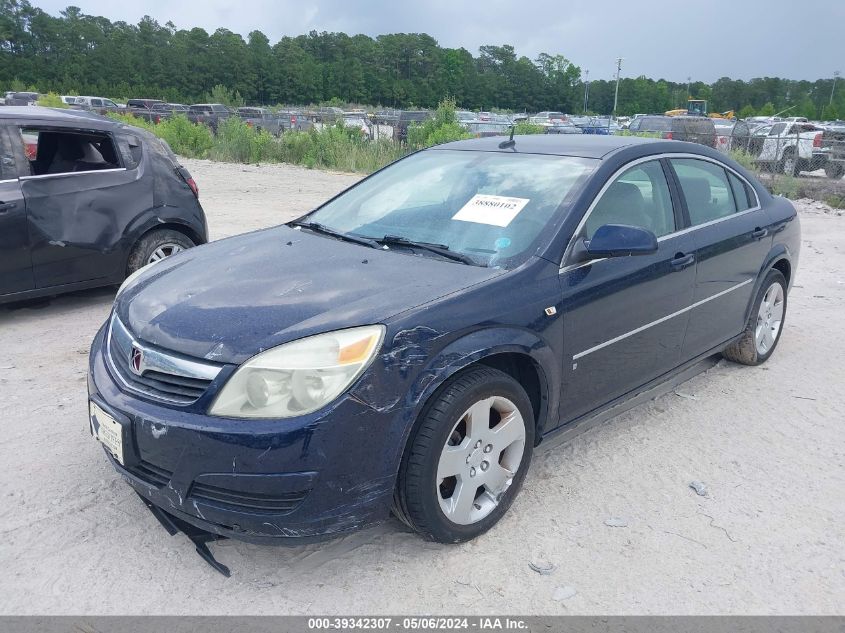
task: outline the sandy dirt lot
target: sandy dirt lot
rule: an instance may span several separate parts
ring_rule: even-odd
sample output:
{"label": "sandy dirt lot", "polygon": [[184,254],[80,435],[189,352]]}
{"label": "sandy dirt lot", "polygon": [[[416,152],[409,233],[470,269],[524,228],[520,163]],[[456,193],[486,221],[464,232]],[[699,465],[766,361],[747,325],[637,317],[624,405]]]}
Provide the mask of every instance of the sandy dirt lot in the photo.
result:
{"label": "sandy dirt lot", "polygon": [[[504,520],[482,538],[456,547],[423,542],[394,519],[378,527],[320,545],[274,548],[227,542],[210,547],[234,572],[228,580],[208,568],[183,536],[169,537],[110,466],[87,430],[85,375],[89,342],[109,311],[114,289],[86,292],[35,304],[0,309],[0,443],[3,467],[0,471],[0,614],[313,614],[317,613],[708,614],[840,614],[845,600],[845,339],[839,332],[845,312],[845,218],[812,204],[802,204],[803,250],[780,347],[768,364],[754,369],[722,362],[669,393],[589,430],[563,446],[537,455],[520,496]],[[279,166],[241,166],[190,161],[215,239],[279,223],[303,212],[357,179],[353,176]],[[532,571],[528,563],[556,565],[549,576]],[[707,496],[698,496],[688,485],[695,479],[707,484]]]}

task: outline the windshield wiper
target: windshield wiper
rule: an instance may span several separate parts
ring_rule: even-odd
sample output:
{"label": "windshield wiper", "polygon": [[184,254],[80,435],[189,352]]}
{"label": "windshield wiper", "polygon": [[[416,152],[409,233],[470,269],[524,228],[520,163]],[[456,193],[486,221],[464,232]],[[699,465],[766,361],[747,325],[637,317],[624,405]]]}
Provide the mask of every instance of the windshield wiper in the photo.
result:
{"label": "windshield wiper", "polygon": [[338,231],[319,223],[313,222],[293,221],[289,225],[303,228],[342,240],[375,248],[381,248],[378,242],[372,239]]}
{"label": "windshield wiper", "polygon": [[424,242],[413,241],[401,236],[390,235],[386,235],[381,238],[375,238],[374,241],[386,245],[397,245],[426,250],[434,253],[443,257],[469,265],[478,265],[476,261],[470,257],[460,253],[449,250],[447,245]]}

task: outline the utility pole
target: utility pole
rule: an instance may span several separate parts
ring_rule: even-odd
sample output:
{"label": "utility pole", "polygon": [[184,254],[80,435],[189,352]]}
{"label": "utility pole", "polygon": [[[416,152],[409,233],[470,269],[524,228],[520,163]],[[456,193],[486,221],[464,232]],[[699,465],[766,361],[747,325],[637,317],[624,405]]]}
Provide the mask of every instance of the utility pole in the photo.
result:
{"label": "utility pole", "polygon": [[834,77],[829,104],[829,106],[832,106],[834,95],[835,88],[837,79],[840,75],[840,71],[836,70],[838,71],[834,71],[833,76]]}
{"label": "utility pole", "polygon": [[585,70],[585,83],[584,106],[584,111],[585,115],[588,110],[589,85],[589,70]]}
{"label": "utility pole", "polygon": [[688,80],[687,87],[687,96],[688,100],[692,98],[690,90],[691,88],[691,78],[689,75],[687,79]]}
{"label": "utility pole", "polygon": [[619,82],[620,80],[621,66],[623,58],[619,57],[621,58],[617,58],[617,62],[616,83],[614,100],[613,115],[614,120],[616,117],[618,101]]}

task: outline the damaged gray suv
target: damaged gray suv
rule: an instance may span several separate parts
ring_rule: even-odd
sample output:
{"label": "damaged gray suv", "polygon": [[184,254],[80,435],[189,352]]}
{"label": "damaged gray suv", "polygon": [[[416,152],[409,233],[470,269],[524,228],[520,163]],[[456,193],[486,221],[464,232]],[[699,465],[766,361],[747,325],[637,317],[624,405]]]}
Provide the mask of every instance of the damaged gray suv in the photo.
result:
{"label": "damaged gray suv", "polygon": [[4,107],[0,109],[0,303],[53,295],[87,288],[117,284],[143,266],[207,241],[207,225],[194,180],[165,143],[146,131],[86,112],[35,107]]}

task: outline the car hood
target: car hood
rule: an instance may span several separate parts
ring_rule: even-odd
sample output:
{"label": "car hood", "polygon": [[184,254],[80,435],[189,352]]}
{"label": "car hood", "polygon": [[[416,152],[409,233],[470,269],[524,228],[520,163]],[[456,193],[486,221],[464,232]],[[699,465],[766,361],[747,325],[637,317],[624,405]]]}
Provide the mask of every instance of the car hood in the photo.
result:
{"label": "car hood", "polygon": [[215,242],[185,252],[152,266],[116,300],[116,314],[136,337],[148,343],[183,354],[224,363],[240,363],[262,350],[311,334],[384,321],[397,314],[502,274],[503,270],[465,265],[401,251],[391,252],[345,242],[282,226]]}

